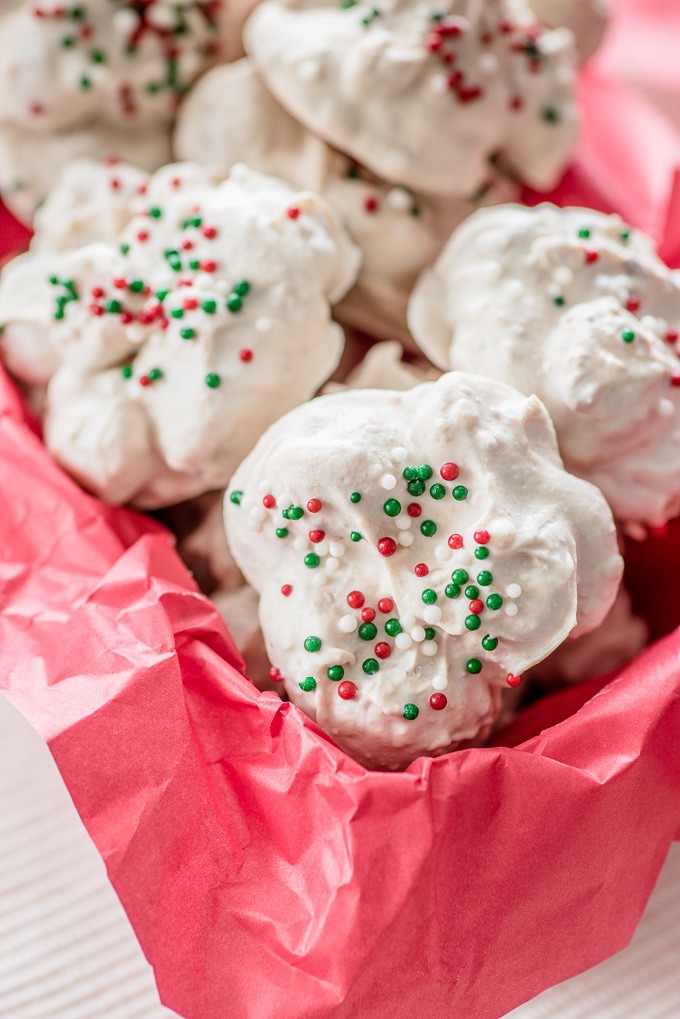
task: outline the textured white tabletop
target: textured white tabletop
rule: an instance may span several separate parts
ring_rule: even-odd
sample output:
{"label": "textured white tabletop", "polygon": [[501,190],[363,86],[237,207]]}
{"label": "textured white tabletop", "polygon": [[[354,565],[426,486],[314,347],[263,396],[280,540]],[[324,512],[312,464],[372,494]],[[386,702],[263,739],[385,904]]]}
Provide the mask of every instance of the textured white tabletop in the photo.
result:
{"label": "textured white tabletop", "polygon": [[[19,715],[0,696],[0,1019],[171,1019],[174,1013],[160,1005],[151,970],[142,954],[126,916],[106,878],[104,866],[80,822],[47,749]],[[511,1019],[680,1019],[680,845],[674,846],[631,947],[595,969],[549,991],[511,1014]],[[444,1016],[440,1019],[475,1019]]]}

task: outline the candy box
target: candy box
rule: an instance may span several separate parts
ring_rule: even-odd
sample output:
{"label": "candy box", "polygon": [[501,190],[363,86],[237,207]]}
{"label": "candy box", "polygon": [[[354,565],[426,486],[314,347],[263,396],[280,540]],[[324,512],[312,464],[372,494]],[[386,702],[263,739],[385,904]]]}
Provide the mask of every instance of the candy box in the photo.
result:
{"label": "candy box", "polygon": [[[355,1019],[472,1017],[491,1019],[622,948],[632,935],[672,840],[680,837],[680,664],[679,527],[628,546],[627,570],[636,608],[648,618],[657,641],[617,676],[597,677],[531,705],[491,746],[417,761],[403,774],[370,773],[350,759],[303,714],[271,693],[259,694],[243,675],[240,656],[221,619],[178,560],[170,535],[154,521],[129,511],[109,508],[81,491],[50,459],[13,383],[0,375],[0,688],[45,738],[154,970],[163,1001],[188,1019]],[[583,148],[556,198],[614,209],[654,235],[668,261],[680,261],[676,184],[680,142],[669,121],[595,64],[583,71]],[[7,221],[0,223],[7,251]]]}

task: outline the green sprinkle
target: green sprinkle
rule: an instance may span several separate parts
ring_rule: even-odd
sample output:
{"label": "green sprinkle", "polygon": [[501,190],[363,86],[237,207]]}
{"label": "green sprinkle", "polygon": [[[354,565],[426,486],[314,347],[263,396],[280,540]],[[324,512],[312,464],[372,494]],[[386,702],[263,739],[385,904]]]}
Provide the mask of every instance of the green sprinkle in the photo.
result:
{"label": "green sprinkle", "polygon": [[619,231],[619,237],[621,241],[625,243],[629,241],[631,235],[631,231],[627,228]]}
{"label": "green sprinkle", "polygon": [[105,302],[105,308],[106,312],[114,314],[119,313],[122,309],[122,304],[118,300],[112,299]]}
{"label": "green sprinkle", "polygon": [[155,219],[160,219],[163,214],[161,207],[154,206],[149,209],[149,216]]}
{"label": "green sprinkle", "polygon": [[353,532],[350,532],[350,539],[354,542],[358,542],[362,540],[362,536],[359,532],[355,531],[351,531]]}
{"label": "green sprinkle", "polygon": [[148,378],[153,382],[160,380],[163,376],[162,370],[158,368],[152,368],[148,373]]}
{"label": "green sprinkle", "polygon": [[561,119],[559,111],[554,107],[548,107],[543,110],[541,116],[545,123],[552,124],[557,124]]}
{"label": "green sprinkle", "polygon": [[351,8],[357,5],[358,0],[340,0],[339,5],[340,9],[346,10]]}
{"label": "green sprinkle", "polygon": [[103,51],[99,50],[95,50],[90,54],[90,58],[92,63],[100,65],[106,63],[106,55]]}
{"label": "green sprinkle", "polygon": [[498,639],[489,635],[485,635],[482,639],[481,643],[484,650],[489,651],[493,651],[497,648],[498,644]]}
{"label": "green sprinkle", "polygon": [[452,493],[453,497],[456,501],[463,501],[467,498],[468,494],[468,490],[465,486],[459,485],[454,488]]}
{"label": "green sprinkle", "polygon": [[320,650],[322,646],[322,642],[320,638],[316,636],[308,636],[304,641],[304,649],[310,653],[314,653]]}
{"label": "green sprinkle", "polygon": [[434,628],[430,627],[425,627],[425,638],[428,642],[434,640],[435,636],[435,632]]}
{"label": "green sprinkle", "polygon": [[49,278],[49,283],[52,285],[58,285],[60,282],[59,278],[55,275],[51,275]]}
{"label": "green sprinkle", "polygon": [[282,528],[277,528],[275,533],[278,538],[282,539],[287,537],[289,533],[288,529],[284,527],[280,527]]}
{"label": "green sprinkle", "polygon": [[200,260],[194,258],[189,261],[189,268],[195,271],[199,269],[200,267]]}
{"label": "green sprinkle", "polygon": [[480,617],[476,614],[472,614],[467,616],[465,620],[465,625],[467,629],[472,631],[476,630],[480,627],[481,623]]}
{"label": "green sprinkle", "polygon": [[79,87],[83,90],[89,90],[92,85],[92,81],[87,75],[82,75],[79,81]]}
{"label": "green sprinkle", "polygon": [[135,293],[139,293],[143,291],[145,286],[143,281],[139,279],[135,279],[130,281],[128,285],[129,290]]}
{"label": "green sprinkle", "polygon": [[562,296],[556,296],[553,300],[554,305],[558,307],[563,307],[565,304],[565,298]]}
{"label": "green sprinkle", "polygon": [[314,568],[318,567],[320,563],[320,559],[318,555],[314,553],[309,553],[304,557],[304,561],[305,565],[309,568]]}
{"label": "green sprinkle", "polygon": [[306,692],[310,692],[316,689],[316,680],[312,677],[307,677],[299,683],[301,689]]}
{"label": "green sprinkle", "polygon": [[377,634],[377,627],[371,622],[366,622],[359,626],[358,633],[361,640],[368,641],[373,640]]}
{"label": "green sprinkle", "polygon": [[418,479],[408,482],[407,489],[410,495],[415,496],[420,496],[424,493],[425,489],[424,483],[419,479]]}
{"label": "green sprinkle", "polygon": [[423,464],[417,468],[417,476],[422,480],[428,480],[432,477],[433,471],[431,465]]}
{"label": "green sprinkle", "polygon": [[243,495],[243,490],[234,490],[230,495],[230,501],[234,504],[240,506]]}
{"label": "green sprinkle", "polygon": [[60,44],[62,48],[67,49],[73,48],[75,41],[74,37],[67,37],[62,38]]}
{"label": "green sprinkle", "polygon": [[440,500],[445,497],[446,493],[446,488],[442,485],[437,483],[431,486],[430,491],[430,496],[436,500]]}
{"label": "green sprinkle", "polygon": [[169,294],[169,290],[165,289],[157,290],[155,295],[159,302],[163,302]]}
{"label": "green sprinkle", "polygon": [[233,293],[241,297],[246,296],[249,292],[251,288],[250,283],[246,280],[241,280],[236,283],[233,288]]}
{"label": "green sprinkle", "polygon": [[126,255],[128,254],[130,249],[130,245],[126,243],[122,243],[119,245],[119,249],[121,253],[121,254]]}
{"label": "green sprinkle", "polygon": [[360,502],[362,498],[360,492],[352,492],[349,497],[350,502],[356,504]]}
{"label": "green sprinkle", "polygon": [[492,610],[496,610],[500,609],[503,603],[503,600],[501,596],[497,594],[492,594],[487,598],[486,603],[487,607]]}
{"label": "green sprinkle", "polygon": [[121,367],[121,374],[123,378],[128,379],[132,377],[133,373],[133,368],[131,364],[126,364]]}
{"label": "green sprinkle", "polygon": [[65,313],[63,308],[59,308],[55,311],[54,315],[54,319],[57,320],[61,320],[65,317]]}
{"label": "green sprinkle", "polygon": [[397,619],[393,618],[388,620],[385,624],[385,630],[388,635],[392,637],[396,636],[402,632],[402,627],[400,623]]}
{"label": "green sprinkle", "polygon": [[407,720],[415,720],[419,714],[419,710],[417,706],[411,703],[407,703],[404,707],[403,713],[403,717]]}
{"label": "green sprinkle", "polygon": [[170,313],[172,318],[177,319],[182,319],[184,316],[184,310],[181,308],[173,308]]}
{"label": "green sprinkle", "polygon": [[345,670],[341,665],[335,665],[328,668],[327,673],[328,678],[333,681],[337,682],[343,679]]}
{"label": "green sprinkle", "polygon": [[475,557],[480,560],[486,559],[490,555],[489,550],[485,547],[481,546],[475,549]]}
{"label": "green sprinkle", "polygon": [[578,237],[581,239],[589,239],[591,235],[591,230],[588,228],[581,228],[578,232]]}
{"label": "green sprinkle", "polygon": [[479,594],[479,589],[474,585],[470,585],[465,588],[465,594],[466,598],[470,599],[474,599],[478,598]]}
{"label": "green sprinkle", "polygon": [[482,664],[479,659],[471,658],[466,663],[466,671],[471,674],[479,674],[482,670]]}
{"label": "green sprinkle", "polygon": [[452,599],[456,598],[460,596],[461,590],[459,586],[452,583],[447,585],[445,589],[445,594],[447,598]]}
{"label": "green sprinkle", "polygon": [[240,296],[236,293],[232,293],[228,298],[226,302],[226,306],[229,311],[233,313],[238,313],[242,308],[242,300]]}
{"label": "green sprinkle", "polygon": [[420,530],[423,535],[427,537],[431,537],[435,535],[437,531],[437,526],[435,522],[431,520],[425,520],[420,526]]}
{"label": "green sprinkle", "polygon": [[478,583],[482,586],[488,586],[492,583],[493,579],[492,574],[488,571],[484,570],[477,575],[477,579]]}
{"label": "green sprinkle", "polygon": [[298,520],[302,518],[304,514],[304,510],[300,507],[292,506],[288,508],[288,518],[292,520]]}
{"label": "green sprinkle", "polygon": [[383,508],[384,513],[390,517],[394,517],[398,516],[402,509],[401,504],[398,500],[391,498],[384,503]]}
{"label": "green sprinkle", "polygon": [[205,382],[208,387],[214,389],[219,387],[221,383],[221,378],[219,374],[215,373],[208,373],[205,378]]}
{"label": "green sprinkle", "polygon": [[422,600],[425,604],[434,604],[437,600],[437,593],[432,589],[427,589],[422,592],[421,596]]}
{"label": "green sprinkle", "polygon": [[621,333],[621,338],[625,343],[630,344],[635,340],[636,336],[635,332],[631,330],[626,330]]}
{"label": "green sprinkle", "polygon": [[218,305],[214,299],[208,299],[203,301],[201,306],[204,312],[208,314],[214,314]]}
{"label": "green sprinkle", "polygon": [[180,334],[183,339],[188,340],[194,339],[196,335],[196,330],[191,327],[186,327],[181,330]]}
{"label": "green sprinkle", "polygon": [[362,667],[363,671],[368,675],[372,675],[379,671],[379,662],[374,658],[369,658],[363,661]]}
{"label": "green sprinkle", "polygon": [[452,573],[451,578],[454,583],[460,586],[468,582],[469,577],[468,573],[462,568],[461,569],[457,569]]}
{"label": "green sprinkle", "polygon": [[408,466],[403,469],[402,474],[403,478],[407,481],[411,481],[417,479],[418,475],[417,467]]}

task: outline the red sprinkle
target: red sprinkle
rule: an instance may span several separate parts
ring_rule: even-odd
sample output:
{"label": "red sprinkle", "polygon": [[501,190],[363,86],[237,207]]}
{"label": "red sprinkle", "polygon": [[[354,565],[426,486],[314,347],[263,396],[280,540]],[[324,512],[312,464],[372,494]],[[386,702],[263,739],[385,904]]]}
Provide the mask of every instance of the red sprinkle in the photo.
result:
{"label": "red sprinkle", "polygon": [[464,543],[462,535],[455,533],[450,535],[448,539],[448,543],[449,547],[455,550],[462,548]]}
{"label": "red sprinkle", "polygon": [[472,599],[469,603],[469,609],[472,614],[479,614],[483,611],[484,607],[484,603],[479,599]]}
{"label": "red sprinkle", "polygon": [[287,210],[287,215],[289,219],[294,220],[298,219],[300,215],[300,209],[297,207],[289,207]]}
{"label": "red sprinkle", "polygon": [[375,645],[374,651],[377,657],[381,659],[385,659],[391,656],[391,647],[388,643],[384,642],[380,642]]}
{"label": "red sprinkle", "polygon": [[672,375],[670,381],[672,386],[675,387],[680,387],[680,375]]}
{"label": "red sprinkle", "polygon": [[292,593],[293,587],[289,584],[284,584],[281,588],[281,592],[284,597],[288,597]]}
{"label": "red sprinkle", "polygon": [[383,537],[378,542],[377,546],[379,553],[385,557],[390,557],[397,551],[397,545],[395,540],[389,537]]}
{"label": "red sprinkle", "polygon": [[372,622],[375,618],[376,614],[375,610],[371,607],[366,607],[362,610],[361,615],[362,621],[367,622]]}
{"label": "red sprinkle", "polygon": [[675,344],[679,338],[679,334],[677,330],[673,329],[669,329],[666,333],[664,339],[670,344]]}
{"label": "red sprinkle", "polygon": [[102,305],[93,304],[89,306],[90,313],[98,317],[104,315],[104,309]]}
{"label": "red sprinkle", "polygon": [[641,302],[639,298],[635,296],[630,296],[627,301],[625,307],[627,311],[634,314],[639,310],[641,306]]}
{"label": "red sprinkle", "polygon": [[599,259],[599,252],[589,249],[584,252],[584,257],[586,264],[592,264],[596,263]]}
{"label": "red sprinkle", "polygon": [[506,677],[506,682],[509,687],[517,687],[521,681],[521,676],[518,676],[511,673],[508,673]]}
{"label": "red sprinkle", "polygon": [[127,286],[127,282],[125,278],[121,277],[117,277],[113,279],[113,284],[116,289],[125,289]]}
{"label": "red sprinkle", "polygon": [[515,95],[510,98],[509,103],[510,109],[514,111],[518,111],[524,108],[524,98],[519,95]]}
{"label": "red sprinkle", "polygon": [[243,362],[247,363],[251,361],[254,356],[253,351],[248,348],[244,348],[239,351],[239,359]]}
{"label": "red sprinkle", "polygon": [[423,563],[419,563],[414,567],[414,571],[415,575],[421,578],[427,576],[429,573],[429,567]]}
{"label": "red sprinkle", "polygon": [[440,470],[440,476],[447,481],[452,481],[457,479],[460,473],[458,465],[452,462],[448,462],[443,464]]}
{"label": "red sprinkle", "polygon": [[429,699],[429,703],[431,708],[438,711],[444,709],[448,704],[447,697],[442,693],[438,692],[432,694]]}
{"label": "red sprinkle", "polygon": [[194,242],[189,239],[182,240],[181,246],[183,250],[192,250],[194,247]]}
{"label": "red sprinkle", "polygon": [[364,605],[365,599],[363,594],[359,591],[353,590],[347,596],[347,603],[351,608],[358,609]]}
{"label": "red sprinkle", "polygon": [[283,676],[282,678],[279,668],[271,667],[269,671],[269,677],[271,681],[276,682],[283,682]]}
{"label": "red sprinkle", "polygon": [[407,508],[407,512],[410,517],[415,518],[419,517],[422,513],[422,508],[419,504],[415,503],[410,503]]}
{"label": "red sprinkle", "polygon": [[202,232],[203,236],[207,239],[213,239],[217,236],[218,232],[216,227],[207,225],[202,227]]}
{"label": "red sprinkle", "polygon": [[317,544],[323,541],[325,537],[325,531],[319,529],[311,530],[308,534],[309,539],[312,543]]}
{"label": "red sprinkle", "polygon": [[210,273],[214,272],[217,268],[217,264],[215,260],[209,259],[205,259],[200,262],[200,269],[205,272]]}
{"label": "red sprinkle", "polygon": [[367,213],[372,214],[377,212],[379,208],[379,203],[376,197],[367,197],[364,202],[364,209]]}
{"label": "red sprinkle", "polygon": [[183,300],[183,309],[189,311],[198,309],[198,302],[197,298],[190,297]]}
{"label": "red sprinkle", "polygon": [[322,507],[322,502],[318,499],[314,498],[309,500],[307,504],[307,508],[310,513],[316,513],[320,511]]}
{"label": "red sprinkle", "polygon": [[176,177],[171,180],[171,184],[173,188],[177,189],[181,187],[182,186],[182,182],[181,178],[177,177]]}
{"label": "red sprinkle", "polygon": [[490,533],[485,529],[479,529],[474,534],[474,539],[478,544],[483,545],[487,544],[490,540]]}
{"label": "red sprinkle", "polygon": [[149,239],[149,235],[148,231],[141,230],[136,234],[138,242],[145,242]]}
{"label": "red sprinkle", "polygon": [[268,509],[276,508],[276,501],[275,497],[271,494],[266,494],[263,498],[262,502],[264,507]]}
{"label": "red sprinkle", "polygon": [[144,387],[147,387],[151,385],[151,379],[146,375],[142,375],[139,380],[139,384]]}
{"label": "red sprinkle", "polygon": [[350,700],[355,698],[357,691],[355,684],[350,681],[342,681],[338,687],[338,695],[345,700]]}
{"label": "red sprinkle", "polygon": [[118,178],[111,178],[109,182],[110,188],[115,191],[120,189],[121,183]]}
{"label": "red sprinkle", "polygon": [[393,600],[390,598],[384,598],[379,600],[378,604],[378,608],[380,612],[386,614],[392,611],[394,606]]}
{"label": "red sprinkle", "polygon": [[96,286],[91,289],[91,296],[95,299],[99,299],[103,297],[105,292],[103,288]]}

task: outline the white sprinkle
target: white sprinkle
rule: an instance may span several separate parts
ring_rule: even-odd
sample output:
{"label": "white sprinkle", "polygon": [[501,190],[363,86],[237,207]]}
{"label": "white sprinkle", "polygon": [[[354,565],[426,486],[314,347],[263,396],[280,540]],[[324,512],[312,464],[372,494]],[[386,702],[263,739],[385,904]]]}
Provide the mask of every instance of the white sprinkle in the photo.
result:
{"label": "white sprinkle", "polygon": [[225,281],[227,280],[219,279],[213,283],[214,288],[220,293],[222,294],[231,293],[231,286]]}
{"label": "white sprinkle", "polygon": [[555,297],[561,296],[562,288],[560,284],[555,282],[551,282],[546,288],[548,295],[554,298]]}
{"label": "white sprinkle", "polygon": [[508,298],[517,299],[521,298],[524,294],[524,286],[520,280],[514,279],[505,284],[505,294]]}
{"label": "white sprinkle", "polygon": [[[387,202],[390,207],[399,211],[404,211],[410,209],[412,202],[412,197],[408,191],[401,187],[395,187],[390,189],[387,196]],[[404,460],[407,454],[404,449],[404,456],[399,458],[399,460]],[[392,452],[393,459],[397,459]]]}
{"label": "white sprinkle", "polygon": [[308,542],[306,538],[302,535],[298,535],[294,539],[293,546],[297,551],[305,550],[306,552],[308,546]]}
{"label": "white sprinkle", "polygon": [[132,344],[141,343],[146,337],[146,330],[141,325],[128,325],[126,332],[126,337]]}
{"label": "white sprinkle", "polygon": [[402,531],[397,538],[398,544],[405,547],[409,547],[413,544],[414,540],[414,534],[410,531]]}
{"label": "white sprinkle", "polygon": [[574,278],[574,272],[567,266],[561,266],[556,269],[554,273],[554,278],[556,282],[562,286],[566,286],[572,283]]}
{"label": "white sprinkle", "polygon": [[415,642],[419,643],[425,641],[425,631],[423,627],[419,626],[414,626],[411,631],[411,637]]}
{"label": "white sprinkle", "polygon": [[408,613],[401,616],[400,620],[402,627],[406,630],[411,630],[416,624],[416,617],[413,613]]}
{"label": "white sprinkle", "polygon": [[497,57],[491,53],[485,53],[480,58],[478,64],[480,72],[486,76],[493,76],[497,71],[499,66]]}
{"label": "white sprinkle", "polygon": [[340,565],[338,560],[332,557],[328,557],[325,562],[325,567],[328,573],[332,573],[336,572]]}
{"label": "white sprinkle", "polygon": [[407,450],[403,447],[399,446],[392,449],[391,453],[391,457],[394,462],[399,463],[404,462],[408,455]]}
{"label": "white sprinkle", "polygon": [[404,514],[402,514],[395,519],[396,526],[400,530],[407,530],[411,528],[412,524],[412,518]]}
{"label": "white sprinkle", "polygon": [[329,549],[330,555],[336,558],[340,558],[344,555],[346,550],[344,544],[339,541],[329,541]]}
{"label": "white sprinkle", "polygon": [[353,633],[357,628],[358,624],[355,617],[348,614],[339,618],[338,625],[339,630],[344,633]]}
{"label": "white sprinkle", "polygon": [[422,653],[427,657],[432,657],[436,655],[438,651],[438,646],[436,641],[425,641],[422,646]]}
{"label": "white sprinkle", "polygon": [[451,555],[451,550],[448,545],[437,545],[434,554],[436,559],[440,561],[445,561],[449,559]]}
{"label": "white sprinkle", "polygon": [[260,506],[256,506],[250,511],[249,518],[251,523],[256,526],[260,524],[264,521],[266,514],[264,507]]}
{"label": "white sprinkle", "polygon": [[408,650],[412,645],[412,640],[411,636],[407,633],[402,632],[398,634],[395,638],[395,644],[398,649],[403,650]]}
{"label": "white sprinkle", "polygon": [[319,77],[321,69],[320,65],[318,61],[309,59],[304,61],[298,65],[297,73],[300,78],[305,81],[314,81]]}
{"label": "white sprinkle", "polygon": [[664,398],[660,400],[658,407],[659,412],[662,417],[673,417],[675,413],[675,406],[671,400]]}
{"label": "white sprinkle", "polygon": [[433,93],[440,95],[445,94],[448,90],[448,84],[446,76],[439,74],[434,74],[430,80],[430,87]]}
{"label": "white sprinkle", "polygon": [[261,316],[256,319],[255,326],[256,330],[261,333],[266,333],[272,330],[273,323],[270,317],[265,316]]}
{"label": "white sprinkle", "polygon": [[518,598],[522,593],[522,589],[520,585],[516,583],[512,583],[507,586],[506,591],[506,595],[510,598]]}
{"label": "white sprinkle", "polygon": [[325,540],[322,541],[314,545],[314,552],[322,558],[328,555],[329,551],[328,542]]}
{"label": "white sprinkle", "polygon": [[393,490],[396,486],[397,482],[395,476],[390,474],[386,474],[381,477],[380,481],[381,487],[387,490]]}
{"label": "white sprinkle", "polygon": [[434,690],[438,691],[442,691],[448,689],[448,680],[446,677],[439,676],[432,678],[432,686]]}
{"label": "white sprinkle", "polygon": [[426,622],[431,624],[440,622],[442,615],[442,610],[436,605],[427,605],[423,611],[423,617]]}
{"label": "white sprinkle", "polygon": [[518,607],[515,603],[511,603],[505,607],[505,611],[506,615],[510,617],[515,617],[518,613]]}

